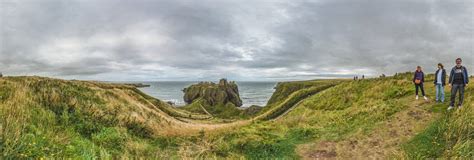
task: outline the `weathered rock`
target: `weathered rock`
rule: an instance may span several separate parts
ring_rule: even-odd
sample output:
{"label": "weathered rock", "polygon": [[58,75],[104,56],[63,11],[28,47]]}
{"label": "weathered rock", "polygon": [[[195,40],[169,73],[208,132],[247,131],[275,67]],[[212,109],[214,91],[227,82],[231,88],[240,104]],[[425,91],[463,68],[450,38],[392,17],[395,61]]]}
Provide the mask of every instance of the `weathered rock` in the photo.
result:
{"label": "weathered rock", "polygon": [[258,114],[263,108],[263,107],[255,105],[253,105],[243,110],[243,114],[247,115],[248,116],[253,116]]}
{"label": "weathered rock", "polygon": [[172,106],[175,106],[175,102],[171,101],[167,101],[166,103]]}
{"label": "weathered rock", "polygon": [[207,102],[208,105],[214,106],[220,104],[224,104],[231,103],[238,107],[242,106],[242,101],[240,98],[237,84],[232,81],[229,82],[225,79],[221,79],[218,84],[210,82],[201,82],[197,84],[192,85],[184,89],[183,88],[184,96],[184,101],[188,104],[192,104],[195,100],[202,99]]}

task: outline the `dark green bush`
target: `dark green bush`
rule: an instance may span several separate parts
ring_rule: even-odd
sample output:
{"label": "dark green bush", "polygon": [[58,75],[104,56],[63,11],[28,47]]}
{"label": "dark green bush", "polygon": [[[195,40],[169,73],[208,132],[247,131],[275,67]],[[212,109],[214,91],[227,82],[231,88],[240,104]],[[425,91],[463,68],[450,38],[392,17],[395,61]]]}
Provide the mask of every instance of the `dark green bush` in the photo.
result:
{"label": "dark green bush", "polygon": [[127,138],[125,134],[121,133],[117,128],[109,127],[107,128],[102,128],[99,132],[92,135],[92,141],[100,146],[114,151],[117,152],[123,149],[124,146]]}

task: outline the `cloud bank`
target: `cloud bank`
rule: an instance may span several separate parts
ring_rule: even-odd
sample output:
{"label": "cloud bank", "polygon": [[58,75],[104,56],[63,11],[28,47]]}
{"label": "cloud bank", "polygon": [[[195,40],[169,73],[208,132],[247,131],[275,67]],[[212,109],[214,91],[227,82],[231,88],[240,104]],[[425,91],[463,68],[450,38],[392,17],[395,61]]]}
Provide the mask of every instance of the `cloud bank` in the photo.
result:
{"label": "cloud bank", "polygon": [[427,71],[434,71],[437,63],[441,62],[448,66],[454,65],[454,58],[461,57],[470,70],[474,70],[474,2],[466,0],[443,1],[439,0],[337,0],[302,1],[282,0],[275,1],[259,0],[246,1],[238,0],[208,0],[200,1],[178,0],[169,1],[131,0],[124,1],[108,0],[95,1],[89,0],[73,0],[69,1],[49,0],[9,1],[2,0],[0,7],[0,71],[8,75],[36,75],[75,79],[115,80],[213,80],[223,77],[238,80],[280,80],[311,79],[333,77],[350,77],[356,74],[374,76],[412,70],[419,64]]}

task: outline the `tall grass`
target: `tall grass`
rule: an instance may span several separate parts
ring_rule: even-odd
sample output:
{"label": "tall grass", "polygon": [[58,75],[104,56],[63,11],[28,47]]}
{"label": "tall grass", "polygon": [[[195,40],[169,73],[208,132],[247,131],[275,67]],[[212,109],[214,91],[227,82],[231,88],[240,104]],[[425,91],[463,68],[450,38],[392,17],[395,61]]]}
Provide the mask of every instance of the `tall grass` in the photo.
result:
{"label": "tall grass", "polygon": [[461,110],[446,111],[447,106],[445,104],[442,109],[443,116],[427,127],[426,130],[416,136],[403,146],[406,157],[412,159],[442,158],[467,159],[474,159],[474,106],[473,88],[469,87],[466,91],[466,97],[464,106]]}
{"label": "tall grass", "polygon": [[[0,157],[8,159],[56,157],[88,159],[135,156],[154,156],[164,148],[159,148],[159,143],[150,143],[156,138],[154,128],[146,123],[136,123],[147,117],[154,122],[149,124],[159,124],[161,120],[155,115],[143,111],[138,104],[129,104],[131,98],[124,95],[134,95],[130,87],[124,86],[75,81],[67,81],[36,77],[9,77],[0,79]],[[139,142],[140,145],[130,145]],[[129,115],[134,112],[133,116]]]}
{"label": "tall grass", "polygon": [[[355,135],[370,133],[375,125],[389,119],[395,114],[408,108],[414,99],[414,88],[411,81],[411,72],[381,79],[372,79],[357,81],[327,81],[291,82],[282,84],[270,104],[259,114],[261,118],[239,128],[234,127],[215,133],[205,130],[190,136],[170,136],[170,133],[185,132],[164,116],[187,118],[198,120],[205,120],[207,115],[174,109],[158,100],[152,98],[130,86],[80,81],[67,81],[36,77],[9,77],[0,79],[0,158],[15,159],[48,157],[52,158],[107,159],[149,157],[160,159],[214,159],[224,158],[233,159],[299,159],[295,149],[299,144],[321,141],[340,141]],[[441,118],[435,121],[422,132],[406,143],[401,145],[405,152],[406,158],[420,159],[429,158],[453,158],[468,159],[473,157],[473,124],[474,119],[472,90],[470,86],[467,91],[465,107],[460,111],[448,112],[440,105],[430,106],[432,111],[442,113]],[[291,111],[274,121],[266,121],[279,116],[294,106]],[[433,80],[431,74],[426,81]]]}

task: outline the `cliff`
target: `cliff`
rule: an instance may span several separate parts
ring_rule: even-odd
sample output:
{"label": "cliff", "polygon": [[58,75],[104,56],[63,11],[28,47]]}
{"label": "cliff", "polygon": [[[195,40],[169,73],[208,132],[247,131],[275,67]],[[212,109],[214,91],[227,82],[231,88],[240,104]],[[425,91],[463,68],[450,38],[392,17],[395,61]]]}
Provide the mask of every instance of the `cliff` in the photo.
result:
{"label": "cliff", "polygon": [[229,82],[225,79],[221,79],[219,83],[217,84],[210,82],[203,82],[189,86],[188,88],[183,89],[184,94],[184,100],[187,104],[191,104],[196,101],[200,99],[204,100],[205,103],[211,106],[215,106],[220,104],[224,104],[231,103],[237,107],[242,106],[242,101],[240,97],[237,84],[233,81]]}

